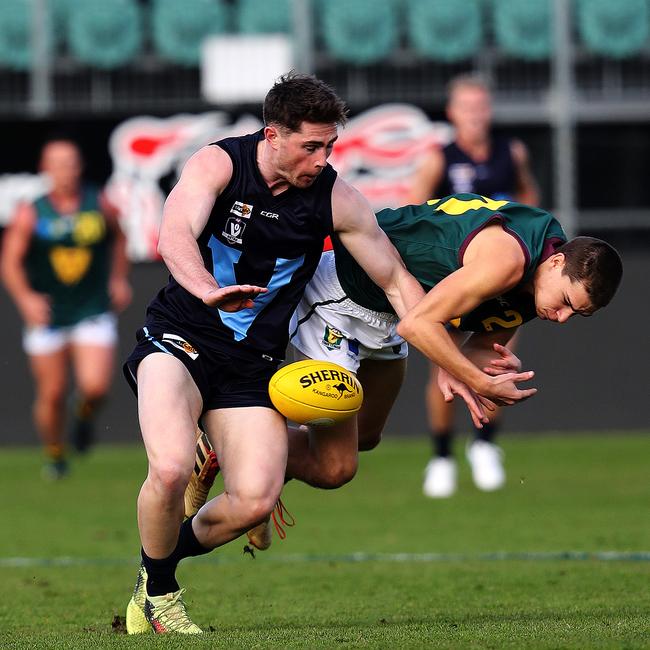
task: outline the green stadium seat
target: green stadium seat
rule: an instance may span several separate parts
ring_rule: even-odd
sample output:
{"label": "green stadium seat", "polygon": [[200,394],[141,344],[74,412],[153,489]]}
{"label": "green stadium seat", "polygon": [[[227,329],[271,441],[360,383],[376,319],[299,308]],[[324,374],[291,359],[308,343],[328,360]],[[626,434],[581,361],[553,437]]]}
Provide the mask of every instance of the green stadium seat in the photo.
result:
{"label": "green stadium seat", "polygon": [[398,41],[397,13],[395,3],[391,0],[383,0],[379,2],[372,0],[321,0],[318,6],[321,29],[320,33],[328,53],[336,59],[344,62],[362,65],[371,64],[386,58],[395,47]]}
{"label": "green stadium seat", "polygon": [[290,33],[292,29],[291,0],[239,0],[237,4],[235,19],[237,32],[250,34],[265,33]]}
{"label": "green stadium seat", "polygon": [[533,61],[547,59],[552,51],[552,36],[553,32],[551,0],[493,0],[493,20],[496,43],[502,51],[514,57]]}
{"label": "green stadium seat", "polygon": [[142,41],[142,19],[139,7],[134,0],[85,0],[83,7],[76,10],[69,5],[67,15],[67,28],[68,44],[72,55],[85,64],[102,69],[113,69],[129,63],[140,52]]}
{"label": "green stadium seat", "polygon": [[409,42],[417,54],[426,58],[449,63],[467,59],[477,54],[482,44],[483,32],[480,0],[407,0],[406,11],[407,34]]}
{"label": "green stadium seat", "polygon": [[26,0],[2,0],[0,11],[0,66],[19,71],[24,71],[30,69],[32,58],[31,33],[31,3]]}
{"label": "green stadium seat", "polygon": [[578,31],[583,44],[591,51],[605,57],[620,59],[636,55],[648,44],[650,25],[649,8],[646,0],[578,0],[577,8],[578,22]]}
{"label": "green stadium seat", "polygon": [[226,32],[229,26],[229,11],[225,3],[219,0],[154,0],[152,11],[152,35],[155,48],[158,54],[163,58],[175,63],[187,66],[197,66],[200,61],[202,42],[207,36]]}

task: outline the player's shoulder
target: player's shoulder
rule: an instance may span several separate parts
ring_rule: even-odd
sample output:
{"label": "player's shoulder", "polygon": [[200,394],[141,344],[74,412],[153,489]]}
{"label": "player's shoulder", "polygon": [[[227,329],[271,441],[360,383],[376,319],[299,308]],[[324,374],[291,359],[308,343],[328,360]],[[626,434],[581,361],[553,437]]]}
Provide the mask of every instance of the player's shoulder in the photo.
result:
{"label": "player's shoulder", "polygon": [[209,185],[222,183],[225,180],[229,179],[233,171],[233,164],[231,158],[225,150],[216,145],[207,145],[195,152],[187,161],[184,166],[181,179],[186,181],[194,179],[201,180]]}

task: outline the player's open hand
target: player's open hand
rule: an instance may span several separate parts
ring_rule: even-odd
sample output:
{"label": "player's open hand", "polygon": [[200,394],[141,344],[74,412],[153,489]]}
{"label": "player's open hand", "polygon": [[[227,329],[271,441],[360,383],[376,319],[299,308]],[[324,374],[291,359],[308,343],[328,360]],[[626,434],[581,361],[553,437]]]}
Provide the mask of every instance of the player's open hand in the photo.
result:
{"label": "player's open hand", "polygon": [[497,408],[493,402],[476,393],[467,385],[440,367],[438,367],[437,378],[438,386],[446,402],[451,402],[456,395],[462,398],[465,402],[475,427],[480,428],[489,421],[487,411],[493,411]]}
{"label": "player's open hand", "polygon": [[494,342],[493,349],[500,356],[490,360],[488,365],[483,368],[484,373],[495,376],[511,373],[520,373],[522,369],[522,362],[511,350],[504,346]]}
{"label": "player's open hand", "polygon": [[525,400],[531,397],[537,393],[537,388],[529,388],[519,389],[518,384],[531,380],[534,376],[534,371],[525,371],[527,372],[501,374],[491,378],[485,387],[480,392],[483,397],[487,398],[499,406],[508,406]]}
{"label": "player's open hand", "polygon": [[216,306],[221,310],[227,312],[235,312],[244,309],[251,309],[254,305],[254,298],[260,294],[267,292],[267,288],[246,284],[244,285],[232,285],[211,290],[203,298],[203,302],[209,306]]}

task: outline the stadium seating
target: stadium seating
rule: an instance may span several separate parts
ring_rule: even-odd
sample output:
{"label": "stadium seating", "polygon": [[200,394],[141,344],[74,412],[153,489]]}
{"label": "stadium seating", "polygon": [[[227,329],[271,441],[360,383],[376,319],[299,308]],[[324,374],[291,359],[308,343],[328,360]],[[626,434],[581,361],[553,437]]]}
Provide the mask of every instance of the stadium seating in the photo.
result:
{"label": "stadium seating", "polygon": [[29,4],[22,0],[3,0],[0,12],[0,66],[7,67],[14,70],[23,71],[29,69],[31,62],[31,13]]}
{"label": "stadium seating", "polygon": [[551,53],[552,35],[552,15],[551,0],[493,0],[493,20],[495,39],[498,46],[503,52],[514,57],[533,61],[547,59]]}
{"label": "stadium seating", "polygon": [[383,0],[379,2],[372,0],[320,0],[317,5],[317,12],[320,18],[316,22],[321,28],[320,34],[329,54],[337,60],[349,63],[363,65],[374,63],[388,57],[397,44],[398,39],[397,14],[395,2],[391,0]]}
{"label": "stadium seating", "polygon": [[135,0],[84,0],[83,9],[75,10],[70,7],[67,16],[67,28],[68,42],[71,54],[84,63],[100,69],[112,69],[127,64],[139,53],[142,41],[142,25],[140,9]]}
{"label": "stadium seating", "polygon": [[219,0],[154,0],[152,10],[152,31],[153,43],[158,54],[166,60],[186,66],[195,66],[199,64],[202,42],[206,36],[225,32],[229,26],[229,10],[225,3]]}
{"label": "stadium seating", "polygon": [[478,53],[483,40],[481,7],[480,0],[434,0],[406,0],[407,35],[410,43],[416,53],[425,58],[446,62],[454,62],[470,58]]}
{"label": "stadium seating", "polygon": [[646,0],[577,0],[577,24],[579,34],[585,46],[591,51],[602,56],[620,59],[636,55],[644,46],[648,45],[650,21],[648,4]]}
{"label": "stadium seating", "polygon": [[264,33],[291,33],[291,0],[242,0],[238,0],[235,17],[236,28],[238,32],[247,34]]}

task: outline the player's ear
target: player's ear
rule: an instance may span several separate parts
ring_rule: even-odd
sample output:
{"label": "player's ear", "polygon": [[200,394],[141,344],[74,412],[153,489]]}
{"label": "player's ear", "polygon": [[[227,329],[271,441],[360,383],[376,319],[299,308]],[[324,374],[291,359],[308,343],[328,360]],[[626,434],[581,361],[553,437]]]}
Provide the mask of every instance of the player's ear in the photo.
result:
{"label": "player's ear", "polygon": [[267,142],[275,149],[277,149],[279,145],[279,139],[280,135],[279,130],[275,125],[269,125],[264,127],[264,135]]}
{"label": "player's ear", "polygon": [[562,269],[565,264],[565,257],[564,253],[555,253],[551,259],[551,263],[553,268],[558,268]]}

